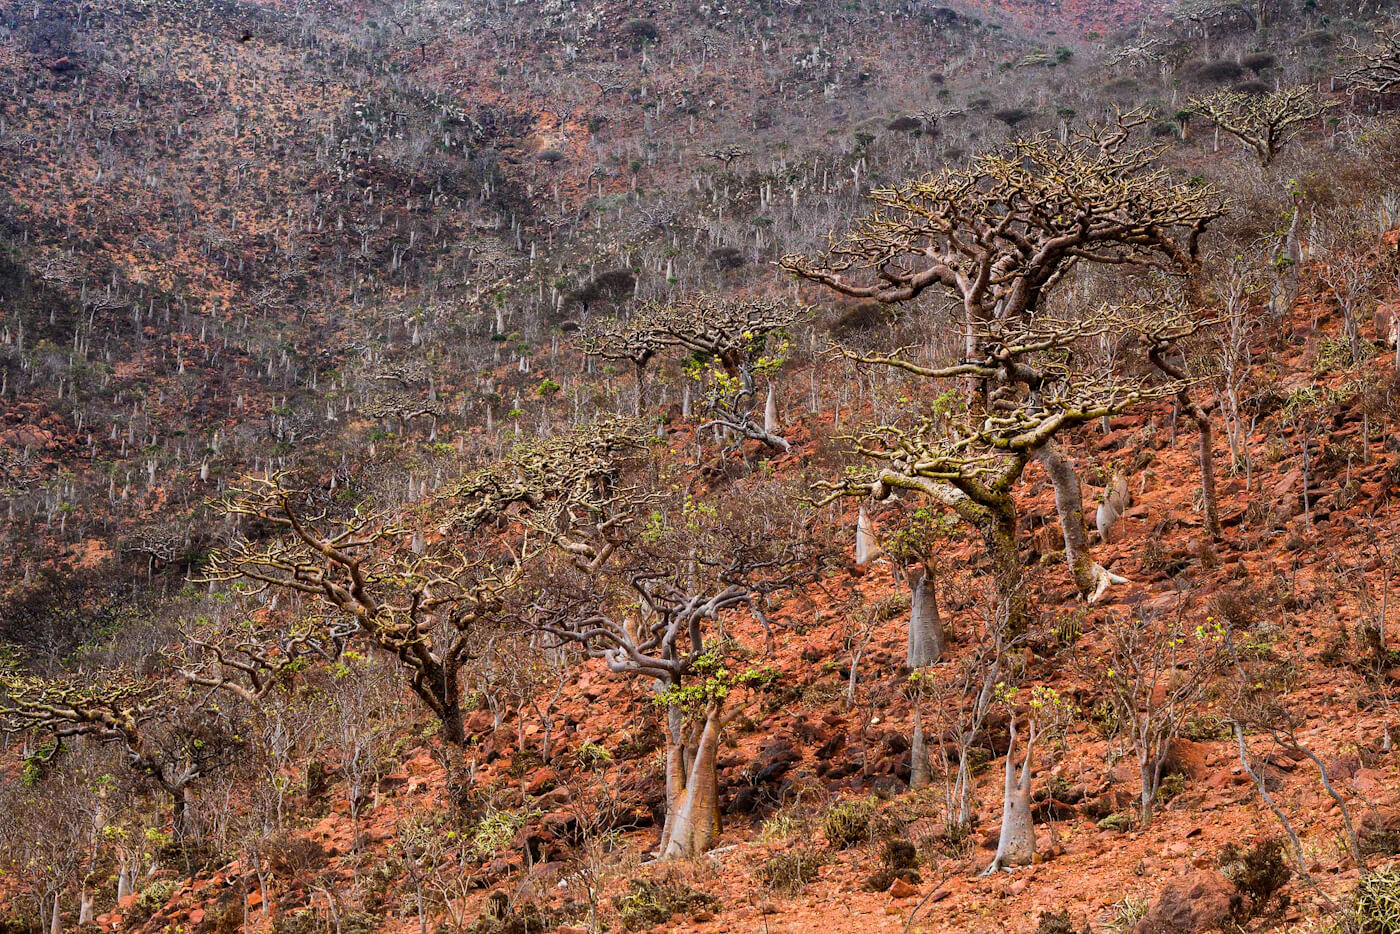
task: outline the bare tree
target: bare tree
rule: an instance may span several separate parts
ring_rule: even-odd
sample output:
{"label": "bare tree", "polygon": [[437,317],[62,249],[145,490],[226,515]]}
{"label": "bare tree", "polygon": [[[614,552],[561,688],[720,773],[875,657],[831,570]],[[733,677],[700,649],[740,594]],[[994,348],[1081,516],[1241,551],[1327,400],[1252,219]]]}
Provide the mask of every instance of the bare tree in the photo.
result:
{"label": "bare tree", "polygon": [[[911,300],[933,287],[957,301],[965,343],[963,362],[942,367],[921,365],[903,354],[851,356],[863,363],[894,367],[925,378],[965,380],[975,388],[991,424],[1002,415],[990,393],[1020,384],[1033,398],[1044,371],[1019,371],[1016,358],[1032,352],[1032,344],[1066,347],[1073,341],[1040,332],[1047,297],[1080,263],[1116,265],[1187,277],[1196,270],[1200,236],[1227,208],[1210,186],[1187,187],[1153,164],[1151,151],[1125,152],[1127,134],[1105,131],[1066,144],[1042,137],[1013,143],[1007,152],[977,156],[967,169],[950,169],[870,195],[878,209],[816,260],[786,255],[780,265],[797,275],[852,297],[894,303]],[[998,475],[982,467],[980,450],[968,461],[964,438],[954,439],[962,464],[943,458],[927,479],[948,480],[963,487],[947,504],[979,527],[1005,526],[1009,491],[1029,458],[1040,460],[1055,483],[1066,548],[1077,587],[1090,593],[1106,580],[1085,553],[1081,496],[1074,467],[1051,443],[1059,430],[1115,411],[1131,402],[1111,391],[1105,397],[1090,391],[1031,430],[1029,423],[1016,425],[989,446],[1023,462]],[[1037,335],[1017,351],[1018,329]],[[1095,326],[1077,328],[1085,337]]]}
{"label": "bare tree", "polygon": [[614,552],[608,565],[590,565],[575,551],[541,587],[531,616],[536,626],[560,640],[578,643],[616,674],[651,679],[667,719],[666,783],[668,808],[658,851],[663,859],[696,856],[711,847],[719,830],[717,759],[723,726],[736,712],[730,694],[742,687],[763,685],[772,675],[767,668],[731,669],[747,655],[728,632],[723,619],[727,612],[746,608],[767,629],[766,602],[775,594],[812,579],[820,572],[822,550],[805,524],[810,519],[788,509],[789,492],[769,484],[712,504],[691,499],[651,500],[654,509],[622,529],[612,517],[598,517],[597,527],[605,524]]}
{"label": "bare tree", "polygon": [[602,321],[585,338],[585,352],[609,359],[627,359],[635,365],[640,387],[646,365],[662,350],[673,349],[687,353],[687,369],[704,384],[712,419],[697,429],[721,428],[742,440],[755,439],[774,451],[786,452],[791,448],[770,418],[758,414],[757,379],[768,378],[770,382],[786,356],[786,331],[807,312],[803,307],[776,300],[737,300],[714,296],[697,296],[666,303],[643,304],[626,322]]}
{"label": "bare tree", "polygon": [[1200,116],[1238,139],[1252,150],[1262,168],[1268,168],[1284,146],[1297,136],[1305,124],[1321,115],[1326,107],[1310,86],[1300,86],[1263,94],[1253,94],[1232,90],[1221,90],[1189,102],[1186,111]]}
{"label": "bare tree", "polygon": [[80,737],[119,747],[130,770],[158,787],[170,799],[172,827],[175,838],[182,841],[193,828],[194,786],[200,779],[228,763],[240,741],[227,713],[207,697],[181,695],[160,682],[144,681],[126,673],[117,672],[85,677],[49,678],[0,672],[0,726],[8,733],[42,733],[59,740],[49,754],[56,756],[64,740]]}
{"label": "bare tree", "polygon": [[1354,48],[1355,62],[1351,70],[1341,76],[1350,86],[1378,94],[1386,94],[1400,87],[1400,30],[1388,32],[1382,32],[1377,35],[1374,47],[1368,50],[1358,47]]}
{"label": "bare tree", "polygon": [[1179,613],[1166,620],[1149,613],[1140,613],[1118,621],[1110,631],[1110,653],[1107,666],[1097,665],[1091,672],[1124,728],[1137,756],[1141,781],[1140,817],[1143,827],[1152,821],[1158,802],[1163,770],[1172,744],[1186,718],[1198,711],[1213,679],[1228,661],[1228,642],[1224,624],[1210,617],[1196,627],[1187,627]]}
{"label": "bare tree", "polygon": [[212,559],[210,579],[227,581],[246,580],[264,588],[306,595],[353,624],[356,633],[397,661],[410,689],[441,722],[443,739],[457,748],[466,743],[461,685],[464,667],[472,656],[480,629],[505,617],[509,597],[530,557],[542,547],[524,535],[513,538],[495,527],[520,528],[519,518],[534,512],[533,523],[546,528],[570,509],[586,506],[613,469],[612,452],[640,443],[623,422],[596,425],[517,448],[510,457],[472,473],[447,498],[452,517],[443,537],[431,544],[392,514],[356,511],[336,512],[331,504],[288,486],[285,477],[250,478],[223,502],[227,513],[267,523],[283,534],[266,542],[246,541]]}
{"label": "bare tree", "polygon": [[1076,321],[1055,320],[1046,315],[980,329],[976,340],[983,357],[943,367],[922,366],[899,355],[880,357],[846,352],[859,362],[890,365],[932,380],[973,377],[987,387],[987,403],[979,411],[943,397],[937,417],[923,419],[911,429],[883,425],[857,438],[856,452],[878,465],[838,481],[816,484],[829,500],[842,496],[886,498],[899,489],[920,493],[949,509],[982,533],[1006,598],[1019,591],[1018,517],[1013,492],[1032,458],[1042,462],[1054,483],[1064,534],[1067,560],[1078,588],[1096,600],[1110,585],[1124,581],[1093,561],[1088,551],[1078,476],[1053,444],[1058,434],[1070,428],[1128,409],[1146,400],[1170,396],[1182,388],[1180,379],[1159,383],[1142,376],[1120,374],[1105,366],[1065,367],[1064,357],[1088,340],[1110,335],[1144,341],[1150,334],[1180,336],[1197,326],[1179,315],[1158,308],[1102,308]]}

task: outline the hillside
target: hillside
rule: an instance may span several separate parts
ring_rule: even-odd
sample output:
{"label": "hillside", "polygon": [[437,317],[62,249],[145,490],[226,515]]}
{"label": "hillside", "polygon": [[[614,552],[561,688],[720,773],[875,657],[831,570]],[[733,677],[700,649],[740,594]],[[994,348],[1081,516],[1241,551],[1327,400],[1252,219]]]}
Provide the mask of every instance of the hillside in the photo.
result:
{"label": "hillside", "polygon": [[67,6],[0,2],[0,726],[0,930],[309,934],[663,931],[1393,931],[1400,890],[1392,588],[1400,481],[1394,393],[1400,361],[1400,129],[1394,22],[1347,0],[1247,4],[825,3],[84,0]]}

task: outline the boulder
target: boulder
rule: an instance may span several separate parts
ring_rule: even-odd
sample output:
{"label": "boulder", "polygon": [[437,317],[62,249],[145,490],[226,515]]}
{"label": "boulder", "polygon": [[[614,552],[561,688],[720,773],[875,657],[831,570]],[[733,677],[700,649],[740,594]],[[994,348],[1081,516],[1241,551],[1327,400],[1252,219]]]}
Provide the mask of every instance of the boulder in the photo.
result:
{"label": "boulder", "polygon": [[1135,934],[1193,934],[1218,930],[1241,908],[1241,897],[1233,886],[1220,872],[1213,870],[1199,870],[1173,879],[1166,883],[1156,900],[1134,929]]}

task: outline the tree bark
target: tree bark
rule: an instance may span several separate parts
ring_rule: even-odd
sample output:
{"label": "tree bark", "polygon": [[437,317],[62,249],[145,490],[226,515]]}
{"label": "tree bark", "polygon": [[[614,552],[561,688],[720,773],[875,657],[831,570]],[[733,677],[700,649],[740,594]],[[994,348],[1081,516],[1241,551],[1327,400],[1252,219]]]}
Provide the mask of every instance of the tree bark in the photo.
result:
{"label": "tree bark", "polygon": [[1004,795],[1002,821],[997,851],[992,863],[984,874],[990,874],[1002,868],[1031,864],[1034,858],[1036,841],[1030,807],[1031,773],[1035,735],[1034,723],[1029,729],[1025,756],[1018,778],[1015,763],[1016,741],[1015,719],[1013,715],[1010,728],[1010,737],[1004,775]]}
{"label": "tree bark", "polygon": [[[1177,393],[1178,405],[1190,416],[1198,430],[1198,461],[1201,477],[1204,517],[1206,529],[1212,538],[1219,539],[1223,533],[1220,522],[1214,470],[1213,447],[1213,431],[1210,421],[1208,408],[1195,403],[1186,389],[1182,388]],[[1183,370],[1165,359],[1166,346],[1155,346],[1149,352],[1149,357],[1154,366],[1168,377],[1177,380],[1185,380]]]}
{"label": "tree bark", "polygon": [[1110,572],[1094,561],[1088,549],[1080,484],[1072,462],[1061,454],[1053,444],[1048,443],[1038,448],[1035,455],[1045,469],[1054,486],[1057,511],[1062,525],[1066,559],[1077,590],[1094,602],[1113,584],[1127,583],[1125,579]]}
{"label": "tree bark", "polygon": [[1003,513],[993,513],[990,519],[983,527],[985,542],[992,561],[995,591],[998,599],[998,612],[1004,614],[1008,632],[1020,632],[1027,622],[1028,604],[1021,587],[1021,559],[1016,538],[1017,518],[1014,511]]}
{"label": "tree bark", "polygon": [[[718,784],[716,767],[720,733],[720,710],[712,704],[707,711],[693,761],[684,776],[685,784],[677,796],[668,800],[668,814],[662,842],[660,858],[664,860],[691,858],[704,853],[712,847],[719,831]],[[668,786],[671,779],[670,751],[668,749]]]}
{"label": "tree bark", "polygon": [[933,571],[927,567],[920,567],[915,573],[912,586],[907,652],[907,666],[913,670],[937,663],[945,647],[945,637],[939,613]]}
{"label": "tree bark", "polygon": [[915,700],[913,714],[913,730],[911,742],[911,772],[909,785],[911,789],[923,788],[932,783],[932,777],[919,701]]}

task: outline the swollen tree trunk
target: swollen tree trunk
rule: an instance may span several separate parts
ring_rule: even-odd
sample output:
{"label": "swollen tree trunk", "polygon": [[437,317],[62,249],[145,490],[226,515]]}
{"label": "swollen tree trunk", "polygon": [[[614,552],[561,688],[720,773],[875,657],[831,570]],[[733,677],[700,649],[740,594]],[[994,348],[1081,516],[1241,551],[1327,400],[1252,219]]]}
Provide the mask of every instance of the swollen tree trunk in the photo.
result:
{"label": "swollen tree trunk", "polygon": [[855,549],[855,562],[857,566],[863,568],[870,564],[882,553],[877,541],[865,506],[862,502],[858,512]]}
{"label": "swollen tree trunk", "polygon": [[1204,515],[1206,528],[1211,536],[1218,539],[1222,535],[1215,482],[1213,458],[1213,433],[1208,413],[1200,406],[1192,404],[1188,409],[1198,428],[1198,459],[1201,475]]}
{"label": "swollen tree trunk", "polygon": [[[719,831],[718,784],[716,767],[721,725],[719,708],[712,704],[707,710],[693,760],[688,770],[681,772],[682,757],[679,750],[668,749],[667,773],[668,799],[667,815],[660,848],[660,858],[664,860],[691,858],[704,853],[712,847]],[[678,779],[685,783],[674,795],[670,793]]]}
{"label": "swollen tree trunk", "polygon": [[907,654],[907,666],[913,670],[936,663],[941,656],[946,642],[937,603],[933,571],[926,566],[916,570],[912,585]]}
{"label": "swollen tree trunk", "polygon": [[1092,559],[1088,549],[1080,484],[1072,463],[1058,452],[1052,443],[1047,443],[1036,450],[1036,456],[1050,477],[1054,486],[1057,511],[1062,525],[1066,559],[1079,592],[1089,596],[1090,602],[1096,602],[1111,585],[1126,583],[1126,579],[1108,571]]}
{"label": "swollen tree trunk", "polygon": [[[1213,434],[1208,408],[1195,403],[1186,389],[1182,387],[1177,393],[1178,404],[1192,419],[1198,430],[1198,462],[1201,475],[1202,495],[1205,525],[1208,532],[1214,539],[1222,536],[1215,480],[1213,452]],[[1183,370],[1165,359],[1167,348],[1159,345],[1149,350],[1149,357],[1154,366],[1168,377],[1181,381],[1185,379]]]}
{"label": "swollen tree trunk", "polygon": [[913,714],[913,731],[911,741],[911,772],[909,785],[911,789],[923,788],[932,783],[932,777],[919,700],[915,699]]}
{"label": "swollen tree trunk", "polygon": [[999,869],[1033,863],[1035,854],[1035,837],[1031,811],[1031,773],[1035,735],[1034,721],[1030,724],[1024,761],[1018,777],[1015,765],[1016,739],[1015,719],[1013,715],[1011,722],[1009,743],[1004,775],[1004,795],[1002,821],[997,851],[993,861],[984,874],[991,874]]}
{"label": "swollen tree trunk", "polygon": [[130,870],[126,862],[123,862],[120,868],[117,883],[117,896],[118,902],[132,893],[132,883]]}
{"label": "swollen tree trunk", "polygon": [[80,891],[79,900],[79,908],[78,925],[83,926],[91,923],[93,919],[93,911],[94,897],[85,887]]}

